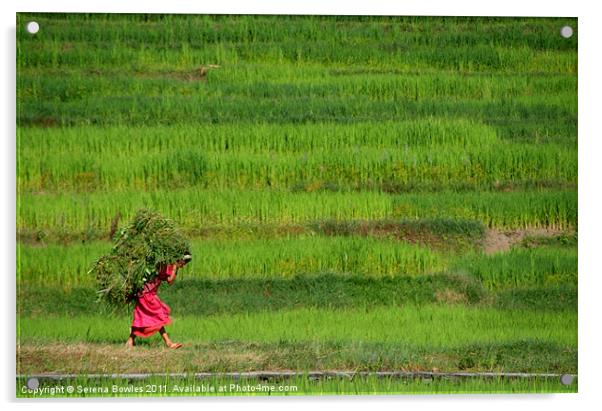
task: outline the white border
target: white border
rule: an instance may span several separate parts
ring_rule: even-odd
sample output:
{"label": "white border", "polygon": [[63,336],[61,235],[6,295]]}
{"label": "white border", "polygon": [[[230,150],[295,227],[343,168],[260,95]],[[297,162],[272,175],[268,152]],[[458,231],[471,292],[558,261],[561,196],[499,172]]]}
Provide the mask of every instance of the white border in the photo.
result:
{"label": "white border", "polygon": [[120,0],[89,1],[59,0],[31,0],[2,5],[3,38],[2,87],[4,95],[0,98],[3,133],[0,146],[3,189],[2,217],[0,229],[4,261],[3,286],[4,338],[0,338],[4,363],[0,384],[3,399],[10,408],[15,407],[14,399],[14,301],[15,235],[15,134],[15,93],[14,44],[15,11],[123,12],[237,14],[356,14],[523,16],[538,16],[579,17],[578,33],[579,37],[579,215],[580,219],[579,248],[579,395],[507,395],[380,397],[303,397],[292,400],[285,398],[229,398],[167,401],[145,400],[135,405],[132,401],[87,401],[83,402],[48,401],[35,404],[53,409],[78,409],[82,406],[103,409],[107,406],[156,408],[189,407],[194,409],[227,405],[262,410],[286,407],[297,409],[320,406],[331,408],[339,404],[346,408],[372,406],[396,409],[403,407],[450,410],[527,408],[532,409],[565,409],[576,406],[588,408],[597,402],[600,364],[600,321],[597,314],[600,310],[600,278],[602,274],[596,253],[598,236],[602,231],[596,210],[602,209],[600,198],[600,141],[602,134],[599,119],[601,91],[599,77],[602,70],[599,52],[602,22],[591,2],[578,0],[533,2],[509,0],[499,2],[456,0],[423,1],[349,0],[312,0],[287,2],[221,0],[197,4],[183,0],[127,2]]}

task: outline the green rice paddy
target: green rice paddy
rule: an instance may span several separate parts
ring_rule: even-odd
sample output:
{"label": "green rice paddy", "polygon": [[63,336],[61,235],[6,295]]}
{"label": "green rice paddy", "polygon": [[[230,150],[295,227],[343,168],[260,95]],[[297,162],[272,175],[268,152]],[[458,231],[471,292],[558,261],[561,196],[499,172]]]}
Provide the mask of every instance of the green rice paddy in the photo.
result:
{"label": "green rice paddy", "polygon": [[[69,373],[78,376],[62,383],[82,386],[202,384],[191,377],[171,378],[153,377],[144,382],[87,379],[86,374],[151,372],[225,372],[275,370],[314,370],[518,372],[577,374],[577,36],[561,38],[559,28],[578,25],[574,18],[483,18],[322,16],[17,14],[17,371],[18,397],[41,396],[22,389],[26,375]],[[95,283],[87,273],[95,259],[109,251],[113,234],[144,206],[174,219],[191,239],[193,259],[172,287],[163,286],[159,295],[172,309],[171,337],[186,344],[178,352],[163,349],[156,335],[129,353],[123,347],[132,317],[128,308],[112,311],[96,301]],[[372,377],[312,380],[302,376],[273,382],[298,388],[269,395],[515,392],[577,392],[577,382],[564,386],[556,379],[393,379]],[[105,392],[101,390],[76,396],[203,395],[197,392]],[[205,383],[217,387],[240,383],[221,376]],[[24,24],[33,19],[42,27],[37,35],[26,34]],[[266,392],[232,390],[208,395],[262,395]],[[262,385],[261,380],[248,379],[248,385]]]}

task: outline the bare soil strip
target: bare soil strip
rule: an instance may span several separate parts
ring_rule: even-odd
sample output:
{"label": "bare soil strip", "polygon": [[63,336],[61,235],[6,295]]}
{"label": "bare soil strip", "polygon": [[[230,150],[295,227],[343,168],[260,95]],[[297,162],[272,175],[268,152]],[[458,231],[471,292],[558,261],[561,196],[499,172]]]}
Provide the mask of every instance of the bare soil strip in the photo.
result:
{"label": "bare soil strip", "polygon": [[553,237],[565,233],[565,231],[551,228],[531,228],[533,229],[513,230],[503,230],[487,229],[484,245],[484,250],[486,254],[490,254],[507,251],[514,245],[519,243],[526,237]]}

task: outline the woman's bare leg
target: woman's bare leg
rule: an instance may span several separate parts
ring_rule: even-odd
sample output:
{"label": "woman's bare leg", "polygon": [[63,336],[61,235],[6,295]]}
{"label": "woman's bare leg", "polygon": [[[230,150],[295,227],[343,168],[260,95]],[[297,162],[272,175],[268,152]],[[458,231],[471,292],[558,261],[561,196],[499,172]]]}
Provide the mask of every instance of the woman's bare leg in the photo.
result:
{"label": "woman's bare leg", "polygon": [[134,347],[135,345],[135,337],[136,337],[134,333],[132,332],[129,337],[127,341],[126,342],[126,346],[129,347]]}
{"label": "woman's bare leg", "polygon": [[182,343],[176,343],[172,342],[167,333],[164,327],[162,327],[159,331],[167,347],[174,349],[176,349],[182,347]]}

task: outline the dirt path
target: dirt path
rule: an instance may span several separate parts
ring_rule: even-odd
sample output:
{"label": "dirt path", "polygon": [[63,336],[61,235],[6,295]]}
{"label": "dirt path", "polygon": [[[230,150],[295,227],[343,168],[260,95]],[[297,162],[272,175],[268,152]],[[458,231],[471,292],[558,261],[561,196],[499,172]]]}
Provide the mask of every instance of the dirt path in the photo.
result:
{"label": "dirt path", "polygon": [[512,230],[503,230],[487,229],[484,245],[485,254],[490,254],[507,251],[514,245],[521,242],[526,236],[539,237],[553,237],[561,234],[565,231],[547,228],[541,228],[535,229]]}
{"label": "dirt path", "polygon": [[[493,371],[487,359],[475,358],[475,364],[469,367],[460,366],[469,353],[452,350],[448,352],[430,351],[410,353],[407,358],[401,357],[376,364],[371,358],[372,351],[355,351],[338,347],[313,349],[296,346],[281,348],[269,345],[230,342],[189,344],[178,350],[172,350],[156,345],[139,346],[134,349],[125,348],[125,344],[91,343],[71,343],[48,342],[44,344],[22,344],[17,347],[17,374],[26,377],[66,378],[70,375],[129,375],[144,378],[149,375],[191,375],[211,377],[229,371],[258,373],[258,377],[271,374],[282,376],[298,372],[293,370],[308,370],[326,375],[335,372],[350,374],[361,371],[406,375],[428,373],[433,374],[480,373]],[[538,369],[533,369],[531,364],[517,358],[496,364],[496,369],[529,371],[536,374],[548,372],[549,366],[543,361]],[[576,365],[563,360],[561,368],[555,367],[555,371],[574,372]]]}

